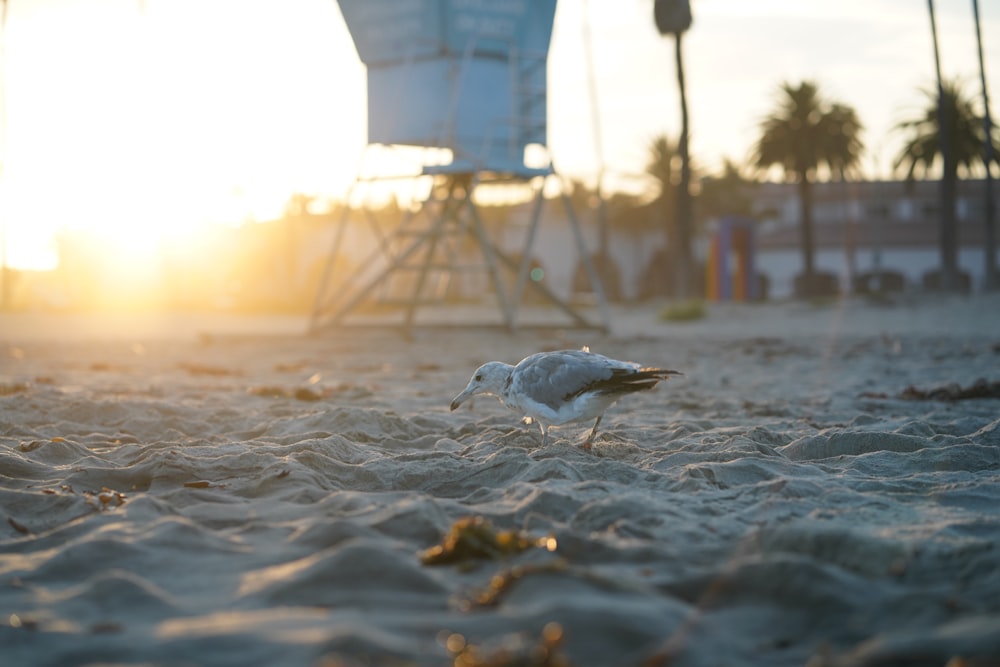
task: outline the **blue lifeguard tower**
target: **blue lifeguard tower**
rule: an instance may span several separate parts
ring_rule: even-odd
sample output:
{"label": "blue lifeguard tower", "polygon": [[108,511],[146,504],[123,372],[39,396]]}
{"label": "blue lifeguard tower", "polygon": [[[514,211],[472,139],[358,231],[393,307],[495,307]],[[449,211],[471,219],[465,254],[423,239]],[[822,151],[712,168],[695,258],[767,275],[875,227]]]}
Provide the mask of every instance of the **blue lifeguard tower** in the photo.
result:
{"label": "blue lifeguard tower", "polygon": [[[560,192],[578,254],[588,274],[599,321],[589,318],[582,307],[554,293],[545,283],[530,279],[532,247],[543,209],[545,181],[556,175],[547,148],[546,63],[557,0],[338,0],[360,58],[367,68],[368,146],[405,146],[450,150],[450,162],[426,161],[412,178],[430,177],[431,188],[419,207],[405,210],[396,229],[384,233],[366,211],[373,230],[379,237],[378,247],[347,279],[336,284],[333,278],[354,194],[393,175],[357,176],[334,234],[333,246],[317,293],[310,324],[311,331],[347,324],[378,293],[394,295],[378,302],[401,314],[404,328],[414,327],[420,307],[444,304],[445,286],[476,270],[487,275],[500,310],[502,327],[510,330],[529,325],[518,321],[522,295],[528,285],[569,320],[556,325],[608,330],[609,321],[605,296],[572,207],[560,180]],[[518,183],[532,187],[533,204],[520,255],[506,254],[488,232],[472,197],[478,186],[497,183]],[[524,154],[529,145],[540,149],[545,159],[528,167]],[[476,266],[467,265],[470,241],[482,254]],[[467,324],[449,317],[451,326]],[[503,276],[516,275],[513,286]]]}

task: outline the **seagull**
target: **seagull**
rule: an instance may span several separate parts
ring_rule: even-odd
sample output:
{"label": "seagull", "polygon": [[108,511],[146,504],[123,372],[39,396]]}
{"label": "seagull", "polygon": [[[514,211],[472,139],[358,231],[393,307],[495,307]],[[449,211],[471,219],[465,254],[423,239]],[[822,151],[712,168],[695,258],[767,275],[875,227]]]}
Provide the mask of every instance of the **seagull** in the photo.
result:
{"label": "seagull", "polygon": [[523,415],[526,423],[537,422],[542,434],[542,446],[547,443],[548,427],[597,418],[583,448],[590,448],[604,413],[611,405],[625,394],[652,389],[661,381],[683,373],[667,369],[643,367],[636,363],[617,360],[590,351],[586,347],[581,350],[564,350],[538,353],[528,356],[514,366],[494,360],[477,368],[465,389],[455,397],[450,406],[452,412],[469,398],[477,394],[494,395],[508,408]]}

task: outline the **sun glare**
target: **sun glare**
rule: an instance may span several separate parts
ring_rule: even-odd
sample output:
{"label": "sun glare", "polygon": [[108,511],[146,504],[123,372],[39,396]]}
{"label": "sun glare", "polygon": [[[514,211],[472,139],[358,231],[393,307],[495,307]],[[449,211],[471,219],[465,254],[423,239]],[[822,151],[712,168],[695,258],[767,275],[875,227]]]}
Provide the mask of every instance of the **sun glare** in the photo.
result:
{"label": "sun glare", "polygon": [[[6,107],[3,196],[0,209],[6,228],[8,264],[20,269],[52,269],[59,255],[59,234],[91,235],[114,259],[141,271],[167,242],[177,245],[203,232],[210,223],[229,225],[278,217],[292,193],[323,191],[353,169],[360,145],[336,145],[336,139],[316,136],[316,126],[358,122],[365,110],[337,105],[337,88],[345,85],[332,66],[336,3],[326,8],[291,6],[277,13],[272,3],[223,0],[213,2],[140,0],[76,3],[41,0],[10,4],[7,26]],[[322,10],[331,14],[329,23],[316,26],[315,15]],[[349,40],[337,47],[354,50]]]}
{"label": "sun glare", "polygon": [[[226,234],[238,226],[247,245],[267,246],[256,229],[244,223],[278,219],[296,192],[321,200],[343,198],[362,165],[365,175],[397,174],[394,162],[366,161],[366,74],[335,0],[8,0],[3,65],[5,140],[0,148],[0,236],[8,264],[16,269],[66,269],[57,290],[84,281],[80,276],[94,267],[116,275],[102,276],[97,285],[119,285],[166,262],[174,273],[162,279],[201,294],[186,248],[217,268],[222,253],[253,265]],[[906,9],[895,0],[814,4],[782,0],[697,2],[696,22],[685,42],[692,119],[691,150],[700,166],[719,164],[724,156],[739,161],[753,139],[777,82],[816,78],[834,96],[857,108],[882,165],[888,164],[898,144],[892,116],[932,75],[925,8]],[[643,173],[649,137],[677,133],[678,108],[673,80],[673,41],[659,37],[652,25],[649,2],[621,3],[609,0],[589,4],[598,106],[590,111],[581,26],[584,3],[560,2],[551,44],[548,84],[548,147],[562,176],[589,182],[603,169],[605,190],[642,194],[649,184]],[[978,72],[971,45],[967,3],[942,3],[941,40],[948,47],[946,75]],[[414,186],[383,183],[374,205],[409,196]],[[522,193],[483,191],[476,201],[505,204]],[[858,51],[838,49],[840,33],[863,34]],[[237,280],[220,277],[217,291],[256,279],[249,270]],[[592,117],[600,121],[604,165],[599,165]],[[996,34],[996,13],[987,11],[983,34]],[[305,253],[302,272],[312,271],[317,258]],[[995,72],[996,53],[987,49],[987,71]],[[559,184],[550,178],[545,193],[555,195]],[[230,246],[206,250],[214,242]]]}

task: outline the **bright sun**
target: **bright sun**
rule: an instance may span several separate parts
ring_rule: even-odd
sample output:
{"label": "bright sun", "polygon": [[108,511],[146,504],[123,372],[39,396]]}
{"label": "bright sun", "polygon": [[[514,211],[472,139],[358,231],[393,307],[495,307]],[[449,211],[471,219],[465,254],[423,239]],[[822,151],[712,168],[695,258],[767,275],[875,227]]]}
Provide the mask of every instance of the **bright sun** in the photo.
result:
{"label": "bright sun", "polygon": [[229,224],[277,217],[293,192],[334,192],[355,167],[364,131],[348,146],[333,129],[346,124],[363,125],[364,106],[340,104],[346,86],[363,91],[362,68],[333,66],[356,56],[333,1],[292,3],[276,12],[274,3],[261,0],[113,0],[75,3],[56,0],[10,3],[6,35],[6,128],[0,213],[5,224],[9,263],[16,268],[53,268],[58,257],[55,239],[61,230],[85,231],[103,239],[116,258],[142,265],[163,242],[197,235],[209,222]]}

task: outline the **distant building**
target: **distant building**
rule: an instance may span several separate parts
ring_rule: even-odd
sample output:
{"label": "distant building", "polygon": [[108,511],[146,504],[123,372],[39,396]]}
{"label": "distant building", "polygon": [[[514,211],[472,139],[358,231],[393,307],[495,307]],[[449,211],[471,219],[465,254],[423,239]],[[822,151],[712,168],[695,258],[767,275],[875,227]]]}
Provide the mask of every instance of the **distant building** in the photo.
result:
{"label": "distant building", "polygon": [[[939,269],[940,181],[876,181],[872,182],[827,182],[813,184],[813,217],[816,246],[815,269],[834,273],[839,277],[841,290],[849,290],[852,275],[875,270],[889,270],[903,274],[906,288],[920,288],[926,273]],[[771,298],[791,296],[794,276],[801,271],[801,254],[798,189],[793,183],[766,183],[756,186],[752,195],[752,210],[758,224],[759,270],[769,278]],[[977,291],[983,288],[985,264],[985,180],[959,180],[956,213],[958,232],[960,270],[968,274],[971,290]]]}
{"label": "distant building", "polygon": [[[336,284],[374,279],[400,249],[384,247],[387,232],[399,224],[404,210],[390,206],[371,211],[350,211],[336,262],[328,266],[342,212],[293,215],[268,223],[206,229],[199,237],[161,247],[140,273],[124,278],[125,263],[108,260],[110,249],[85,236],[64,236],[60,245],[60,265],[56,271],[14,274],[12,299],[16,308],[163,307],[192,310],[205,309],[309,311],[328,268]],[[901,289],[923,290],[926,275],[939,269],[940,182],[934,181],[814,183],[813,200],[816,269],[830,274],[839,292],[851,292],[856,277],[879,269],[895,273]],[[575,212],[587,252],[605,268],[605,292],[610,299],[629,301],[668,294],[669,269],[663,221],[653,205],[621,206],[602,236],[594,202],[577,202]],[[795,276],[802,271],[798,190],[792,183],[762,183],[747,185],[756,232],[756,269],[768,285],[766,297],[779,300],[792,296]],[[529,281],[541,282],[563,300],[592,297],[573,231],[561,202],[548,199],[543,208],[529,262]],[[972,292],[983,290],[985,269],[985,180],[959,180],[957,204],[958,262]],[[440,244],[463,270],[450,274],[438,269],[430,282],[443,300],[476,302],[492,287],[480,248],[464,237]],[[478,207],[484,227],[502,252],[519,267],[531,218],[531,203]],[[387,301],[412,296],[415,274],[403,274],[371,291],[372,299]],[[693,244],[697,261],[704,263],[709,245],[704,233]],[[517,284],[513,270],[501,269],[509,292]],[[539,296],[529,286],[523,294],[526,301]],[[429,225],[428,216],[417,216],[416,225]],[[700,231],[711,233],[712,223],[708,221]]]}
{"label": "distant building", "polygon": [[[873,182],[829,182],[812,184],[816,269],[834,274],[841,292],[851,291],[854,276],[871,271],[891,271],[900,274],[904,289],[921,289],[926,275],[939,269],[940,181],[881,181]],[[757,222],[757,268],[768,284],[767,297],[780,299],[793,296],[794,277],[802,271],[798,189],[795,183],[762,183],[750,186],[751,212]],[[630,300],[649,294],[650,278],[661,274],[652,264],[663,258],[664,233],[657,223],[628,229],[611,225],[607,250],[619,272],[618,297]],[[985,180],[959,180],[956,217],[958,226],[959,267],[968,277],[971,291],[983,289],[985,266]],[[572,276],[579,260],[560,206],[554,201],[547,206],[533,252],[545,269],[553,289],[562,294],[570,293]],[[578,212],[589,249],[597,253],[596,217],[593,211]],[[514,212],[502,246],[513,251],[522,237],[517,221],[527,215]],[[707,247],[706,238],[695,240],[696,259],[704,263]],[[996,196],[1000,203],[1000,186]]]}
{"label": "distant building", "polygon": [[[875,182],[817,183],[812,186],[816,270],[833,274],[841,292],[850,292],[855,275],[880,270],[899,273],[903,289],[921,289],[926,274],[939,270],[940,183],[936,181],[883,181]],[[750,186],[751,211],[757,222],[757,268],[768,284],[767,298],[791,298],[795,276],[802,271],[798,191],[794,183],[761,183]],[[605,285],[610,298],[628,300],[669,293],[667,289],[654,289],[671,273],[659,265],[664,262],[665,233],[655,211],[647,205],[636,211],[633,225],[610,224],[605,250],[613,263],[614,285]],[[573,280],[581,271],[580,257],[561,202],[547,200],[535,238],[530,266],[539,266],[550,289],[563,298],[572,298],[579,281]],[[957,212],[960,270],[968,275],[971,291],[982,290],[984,277],[985,180],[959,180]],[[520,258],[530,217],[530,203],[512,207],[494,217],[491,227],[498,232],[498,245],[509,255]],[[584,208],[576,211],[585,244],[593,255],[600,253],[597,210]],[[471,296],[488,286],[485,274],[476,280],[464,280],[464,290]],[[707,238],[695,240],[696,260],[704,262],[707,251]]]}

